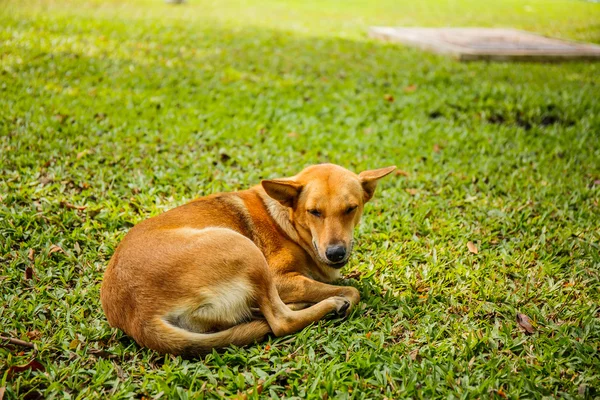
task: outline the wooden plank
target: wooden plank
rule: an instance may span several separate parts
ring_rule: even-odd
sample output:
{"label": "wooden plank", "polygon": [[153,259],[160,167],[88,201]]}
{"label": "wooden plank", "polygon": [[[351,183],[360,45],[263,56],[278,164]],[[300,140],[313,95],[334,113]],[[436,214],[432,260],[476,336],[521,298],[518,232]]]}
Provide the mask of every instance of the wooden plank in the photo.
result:
{"label": "wooden plank", "polygon": [[369,36],[377,39],[401,43],[436,53],[449,55],[461,61],[475,61],[479,60],[496,61],[575,61],[583,60],[600,61],[600,46],[590,44],[551,38],[515,29],[501,28],[432,28],[372,27],[369,31]]}

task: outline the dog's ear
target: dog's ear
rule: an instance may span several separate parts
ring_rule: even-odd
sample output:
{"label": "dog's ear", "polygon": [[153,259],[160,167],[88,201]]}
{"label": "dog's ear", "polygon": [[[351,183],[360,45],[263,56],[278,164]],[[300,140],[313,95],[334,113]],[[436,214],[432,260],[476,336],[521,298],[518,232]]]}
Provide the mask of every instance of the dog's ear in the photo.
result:
{"label": "dog's ear", "polygon": [[369,201],[373,196],[379,179],[389,174],[395,170],[397,166],[391,166],[383,168],[372,170],[363,171],[358,175],[362,186],[364,191],[364,198],[365,202]]}
{"label": "dog's ear", "polygon": [[294,181],[281,179],[276,179],[274,180],[265,180],[261,181],[261,184],[267,194],[272,198],[278,201],[283,205],[288,207],[292,207],[294,206],[302,188],[302,185]]}

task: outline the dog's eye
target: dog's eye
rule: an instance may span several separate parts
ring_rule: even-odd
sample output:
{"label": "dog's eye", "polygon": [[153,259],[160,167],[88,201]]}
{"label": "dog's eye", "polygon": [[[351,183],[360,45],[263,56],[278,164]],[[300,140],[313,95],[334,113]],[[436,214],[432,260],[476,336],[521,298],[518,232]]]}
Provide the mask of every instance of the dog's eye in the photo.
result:
{"label": "dog's eye", "polygon": [[352,206],[347,208],[345,213],[348,214],[352,213],[353,211],[357,209],[357,206]]}
{"label": "dog's eye", "polygon": [[321,217],[321,212],[315,209],[311,209],[307,211],[312,215],[317,217]]}

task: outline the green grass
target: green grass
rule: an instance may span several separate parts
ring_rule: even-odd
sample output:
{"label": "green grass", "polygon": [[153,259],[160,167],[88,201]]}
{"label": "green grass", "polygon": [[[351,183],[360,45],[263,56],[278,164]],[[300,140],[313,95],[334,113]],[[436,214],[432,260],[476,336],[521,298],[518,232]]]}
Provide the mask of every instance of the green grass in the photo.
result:
{"label": "green grass", "polygon": [[[460,64],[449,59],[366,39],[369,25],[512,26],[562,37],[600,43],[600,5],[576,0],[436,1],[281,0],[193,1],[177,8],[157,1],[3,1],[0,5],[0,334],[35,342],[36,349],[0,347],[0,385],[8,398],[95,398],[116,397],[211,398],[245,393],[264,380],[262,396],[293,398],[484,398],[599,397],[600,391],[600,64]],[[329,161],[357,171],[395,164],[404,172],[384,180],[357,233],[358,247],[346,272],[361,271],[347,282],[360,289],[364,301],[348,319],[323,321],[294,335],[243,348],[231,348],[195,361],[154,354],[107,325],[98,300],[102,273],[118,242],[133,224],[204,194],[246,188],[264,178],[292,175],[308,164]],[[515,323],[516,312],[528,314],[537,330],[530,336]],[[41,362],[45,371],[8,372],[34,358]],[[468,252],[467,241],[477,244],[479,255]]]}

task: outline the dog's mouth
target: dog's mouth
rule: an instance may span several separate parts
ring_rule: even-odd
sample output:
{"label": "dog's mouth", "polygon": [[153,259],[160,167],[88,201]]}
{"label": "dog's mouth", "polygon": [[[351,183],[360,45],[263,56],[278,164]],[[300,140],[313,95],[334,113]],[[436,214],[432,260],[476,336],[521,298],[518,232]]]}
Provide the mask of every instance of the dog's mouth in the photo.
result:
{"label": "dog's mouth", "polygon": [[341,261],[337,263],[327,262],[326,264],[331,267],[336,269],[340,269],[341,268],[347,264],[349,260],[349,257],[345,258],[347,259]]}

